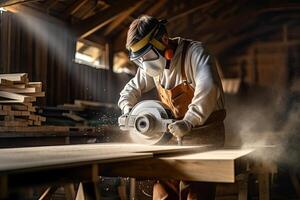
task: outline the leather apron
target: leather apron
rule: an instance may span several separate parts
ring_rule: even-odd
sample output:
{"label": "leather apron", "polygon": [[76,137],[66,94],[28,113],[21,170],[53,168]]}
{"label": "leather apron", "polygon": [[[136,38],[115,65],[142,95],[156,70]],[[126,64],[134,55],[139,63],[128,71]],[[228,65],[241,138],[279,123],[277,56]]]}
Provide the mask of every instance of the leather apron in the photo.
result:
{"label": "leather apron", "polygon": [[[191,42],[184,40],[181,58],[181,70],[182,78],[183,82],[173,88],[169,89],[165,89],[160,83],[159,79],[155,79],[158,94],[162,102],[169,107],[172,113],[173,117],[178,120],[183,118],[188,110],[188,107],[192,101],[194,94],[194,89],[188,81],[186,76],[185,69],[185,63],[186,53],[189,46]],[[225,110],[219,110],[212,113],[208,118],[203,126],[200,126],[195,129],[191,131],[192,132],[183,138],[183,144],[195,145],[204,144],[213,144],[217,146],[223,146],[225,138],[225,133],[223,121],[225,118],[226,114]],[[176,143],[175,139],[173,142]]]}
{"label": "leather apron", "polygon": [[[154,185],[153,192],[153,200],[166,200],[185,199],[189,200],[196,199],[205,199],[210,200],[215,199],[215,192],[216,186],[212,183],[190,182],[182,182],[184,189],[179,186],[181,184],[176,180],[168,180],[162,181],[162,180]],[[161,101],[169,107],[173,115],[177,119],[182,119],[188,110],[188,107],[192,100],[194,95],[194,88],[188,83],[185,71],[185,60],[187,49],[189,45],[189,41],[184,41],[181,59],[181,73],[183,82],[171,89],[166,89],[160,84],[159,80],[156,80],[156,85]],[[226,114],[225,110],[219,110],[213,112],[202,126],[196,127],[186,136],[183,139],[183,144],[194,145],[209,144],[215,146],[223,146],[225,138],[225,134],[223,121],[225,118]],[[176,141],[174,140],[171,144],[176,144]]]}

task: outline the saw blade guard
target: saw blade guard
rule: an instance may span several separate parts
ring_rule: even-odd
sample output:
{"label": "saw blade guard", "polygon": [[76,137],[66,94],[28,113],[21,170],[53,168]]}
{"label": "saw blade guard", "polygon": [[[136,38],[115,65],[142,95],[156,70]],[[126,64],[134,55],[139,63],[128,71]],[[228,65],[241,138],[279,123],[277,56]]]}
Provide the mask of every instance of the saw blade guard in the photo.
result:
{"label": "saw blade guard", "polygon": [[125,130],[129,131],[130,136],[134,143],[148,144],[161,144],[169,140],[172,136],[168,131],[168,125],[174,121],[170,115],[166,106],[162,102],[158,101],[151,100],[147,100],[136,104],[128,115],[119,118],[119,123],[121,130]]}

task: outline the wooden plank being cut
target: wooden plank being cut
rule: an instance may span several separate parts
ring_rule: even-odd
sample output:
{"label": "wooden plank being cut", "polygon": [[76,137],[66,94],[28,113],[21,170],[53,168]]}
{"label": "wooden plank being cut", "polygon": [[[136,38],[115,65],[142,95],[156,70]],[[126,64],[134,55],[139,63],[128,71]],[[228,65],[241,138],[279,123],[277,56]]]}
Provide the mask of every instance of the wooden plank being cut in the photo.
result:
{"label": "wooden plank being cut", "polygon": [[107,165],[102,169],[108,173],[104,175],[111,176],[138,177],[143,178],[149,178],[153,177],[157,178],[186,180],[193,181],[216,182],[231,183],[235,182],[235,177],[239,172],[236,168],[237,164],[241,162],[247,156],[254,152],[254,149],[223,149],[221,150],[217,150],[190,154],[178,156],[160,157],[123,163],[116,163],[112,165]]}
{"label": "wooden plank being cut", "polygon": [[20,148],[0,149],[0,173],[11,171],[22,170],[35,170],[40,168],[44,169],[46,168],[53,169],[58,168],[62,166],[68,166],[72,165],[78,166],[80,163],[84,165],[91,163],[107,163],[121,161],[134,160],[144,158],[149,158],[154,155],[151,153],[134,153],[127,151],[124,152],[107,150],[101,148],[101,144],[97,145],[93,145],[93,148],[88,148],[87,149],[88,145],[74,145],[54,146],[40,147]]}
{"label": "wooden plank being cut", "polygon": [[[133,177],[170,178],[174,179],[200,181],[220,182],[231,183],[235,181],[235,177],[238,172],[236,169],[239,162],[255,151],[252,149],[227,149],[213,150],[202,152],[201,147],[189,146],[154,146],[127,144],[87,144],[83,145],[73,145],[55,146],[5,149],[0,149],[0,173],[8,172],[29,171],[40,169],[56,169],[65,166],[76,166],[89,164],[101,164],[100,170],[101,175]],[[192,153],[188,152],[184,155],[178,153],[187,149],[194,150],[199,147],[199,152]],[[168,150],[174,153],[167,156],[163,156],[158,152]],[[156,153],[161,156],[153,156]]]}
{"label": "wooden plank being cut", "polygon": [[[12,93],[10,92],[0,91],[0,97],[6,98],[8,99],[17,100],[21,102],[32,102],[37,100],[35,99],[37,98],[28,96]],[[0,102],[1,104],[1,100]]]}

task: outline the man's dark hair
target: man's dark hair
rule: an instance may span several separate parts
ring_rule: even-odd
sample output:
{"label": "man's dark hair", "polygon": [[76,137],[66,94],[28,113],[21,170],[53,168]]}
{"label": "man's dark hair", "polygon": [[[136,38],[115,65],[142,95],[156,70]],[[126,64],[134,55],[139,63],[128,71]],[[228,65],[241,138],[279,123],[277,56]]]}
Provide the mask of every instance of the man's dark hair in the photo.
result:
{"label": "man's dark hair", "polygon": [[[139,41],[144,37],[156,26],[161,22],[157,19],[151,16],[145,15],[143,15],[139,17],[132,22],[127,33],[127,35],[126,48],[129,49],[130,47],[131,46]],[[167,33],[165,28],[163,24],[162,23],[162,28],[164,33]],[[162,35],[161,34],[160,38],[156,38],[160,40]]]}

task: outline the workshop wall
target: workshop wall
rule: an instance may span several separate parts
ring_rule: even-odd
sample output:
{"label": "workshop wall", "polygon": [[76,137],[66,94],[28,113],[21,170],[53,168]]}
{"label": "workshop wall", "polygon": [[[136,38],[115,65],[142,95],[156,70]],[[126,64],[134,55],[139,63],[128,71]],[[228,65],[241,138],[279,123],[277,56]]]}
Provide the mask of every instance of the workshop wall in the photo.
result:
{"label": "workshop wall", "polygon": [[5,13],[5,15],[1,15],[0,38],[0,46],[1,50],[0,55],[0,73],[10,73],[25,72],[29,74],[30,81],[42,81],[46,92],[46,97],[41,103],[45,105],[55,105],[72,102],[76,99],[80,99],[107,102],[112,102],[116,103],[122,86],[129,80],[130,76],[123,74],[116,74],[108,70],[98,69],[83,65],[78,64],[74,62],[76,40],[72,35],[65,27],[45,21],[38,21],[32,25],[44,31],[37,30],[35,31],[30,27],[26,27],[26,24],[15,15],[11,13]]}

